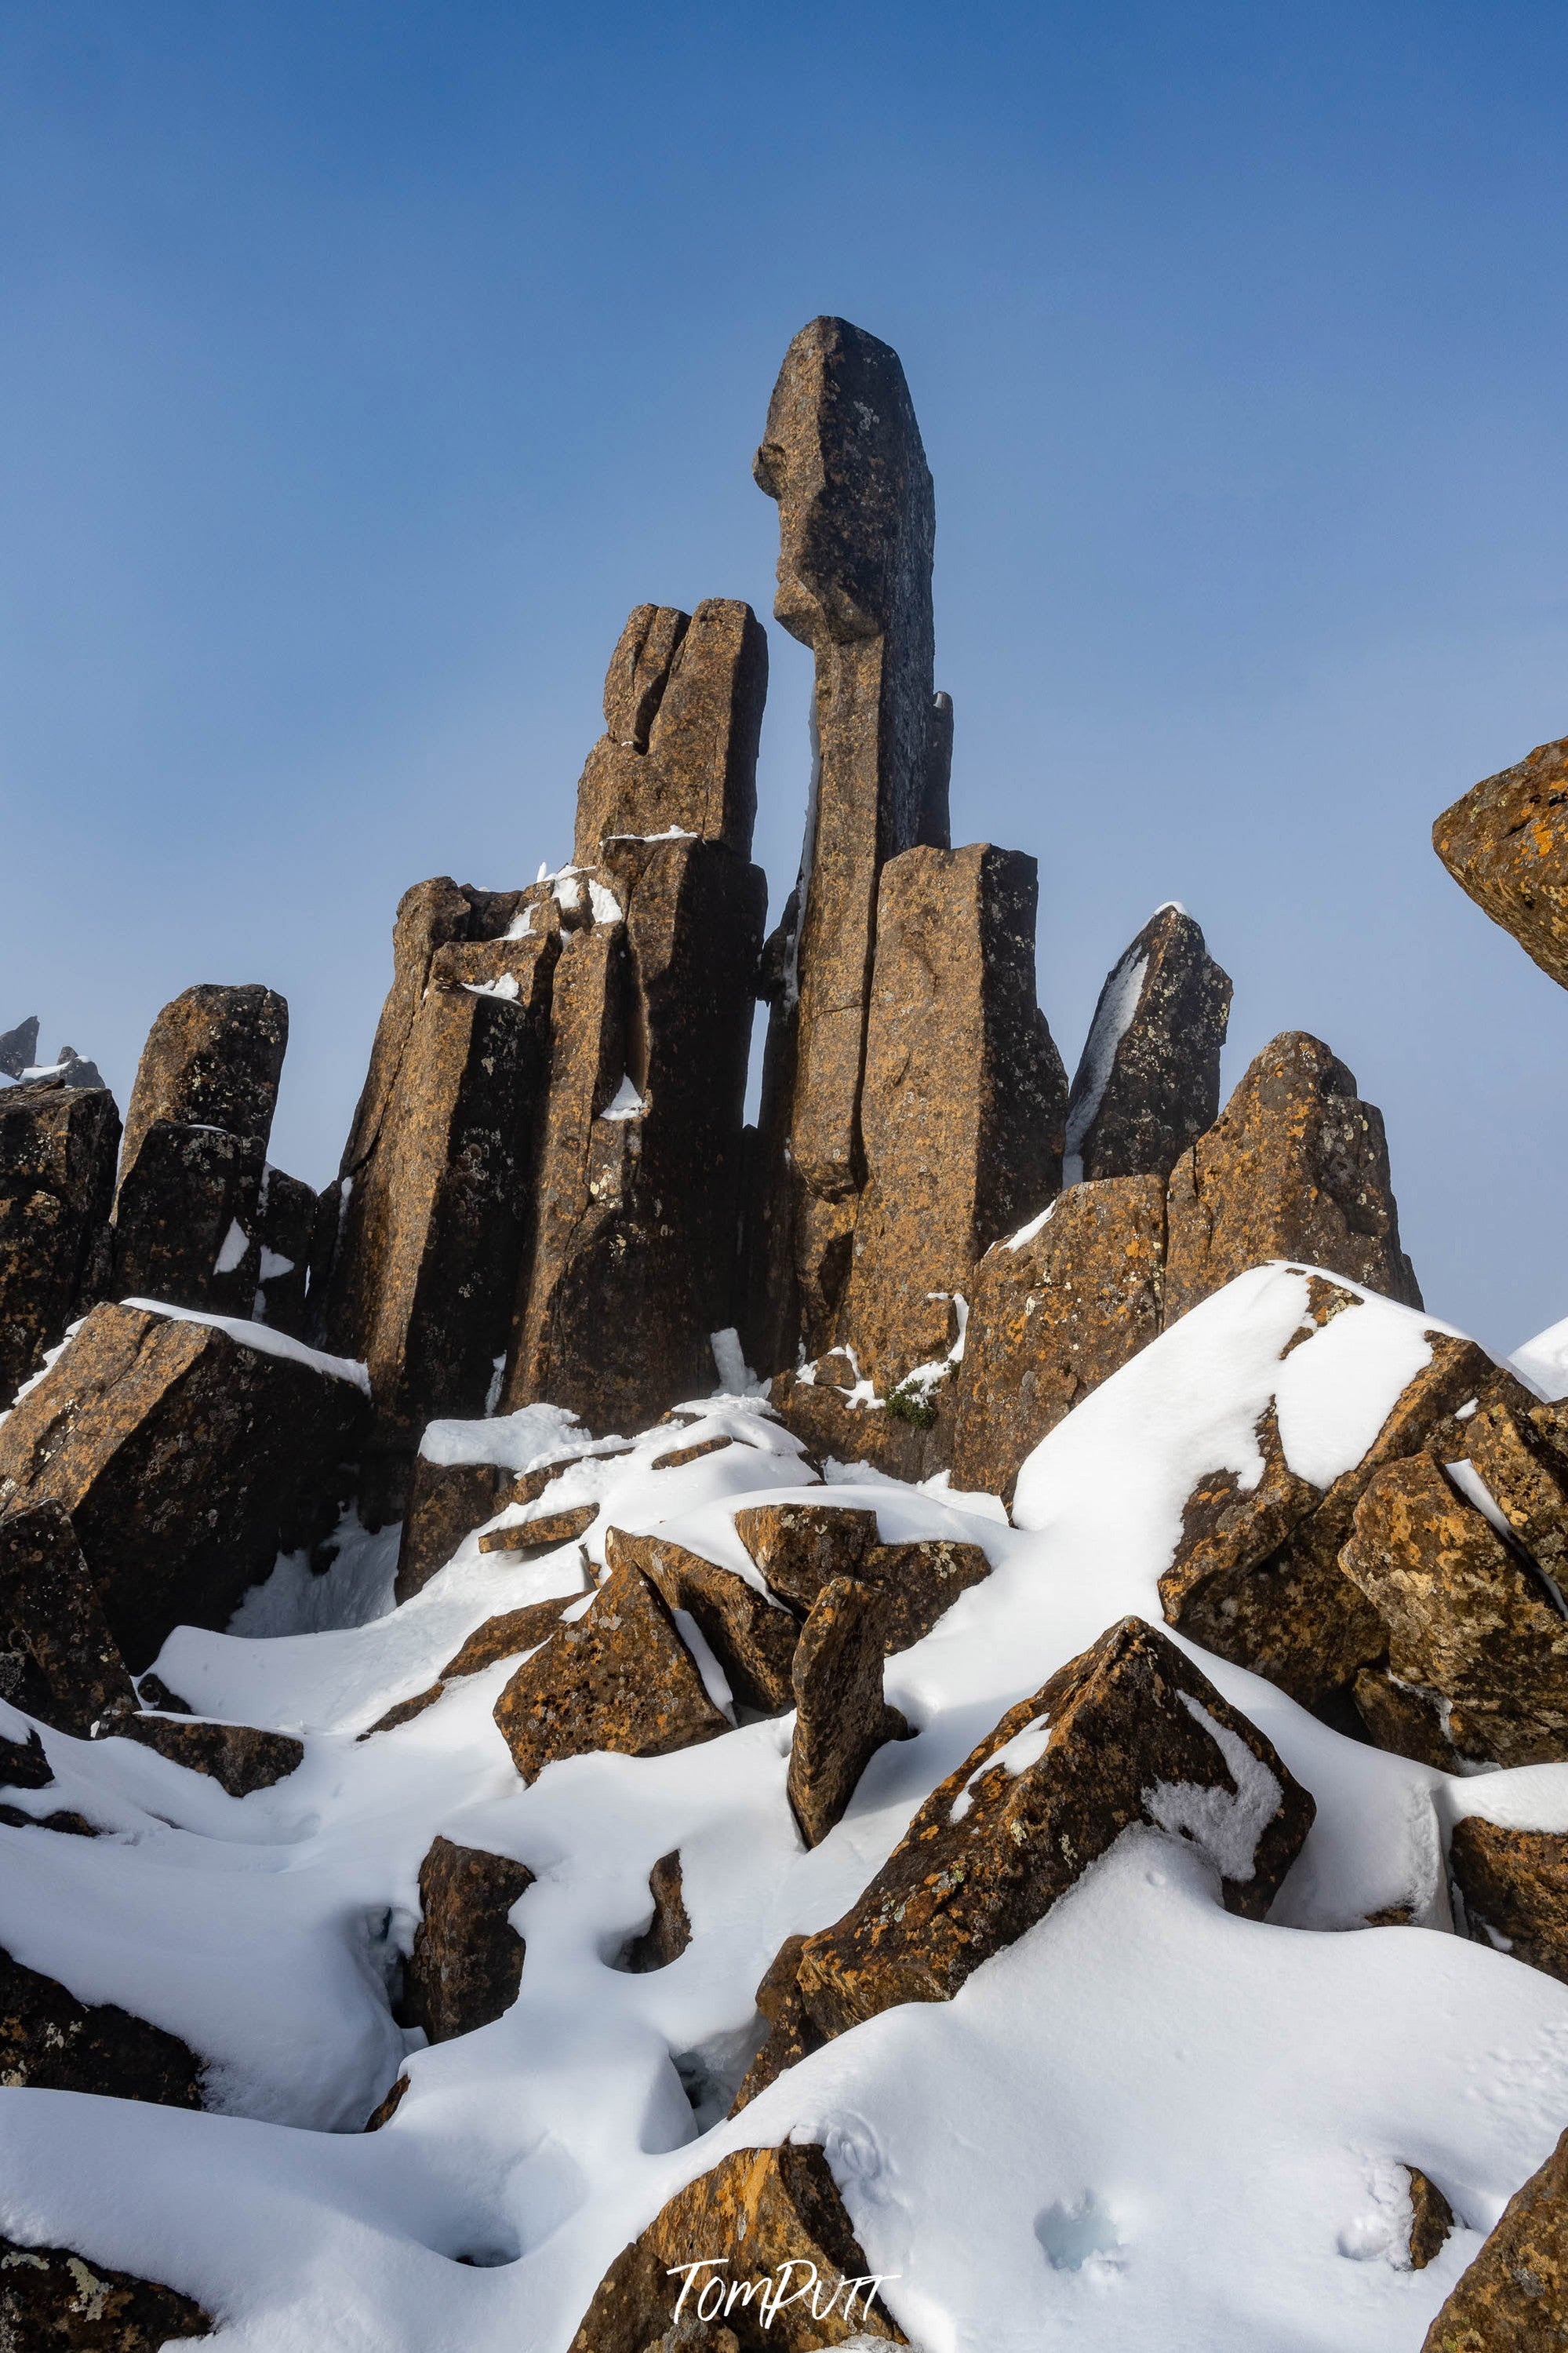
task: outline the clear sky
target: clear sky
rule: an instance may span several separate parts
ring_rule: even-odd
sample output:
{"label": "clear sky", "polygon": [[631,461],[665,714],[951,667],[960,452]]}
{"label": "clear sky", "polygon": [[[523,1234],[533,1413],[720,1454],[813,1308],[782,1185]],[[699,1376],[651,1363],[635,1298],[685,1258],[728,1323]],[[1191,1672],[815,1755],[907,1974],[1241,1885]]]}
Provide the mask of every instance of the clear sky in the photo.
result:
{"label": "clear sky", "polygon": [[[426,874],[510,886],[563,860],[609,650],[632,604],[740,595],[770,619],[776,518],[748,468],[788,337],[816,312],[843,312],[901,352],[937,483],[937,681],[955,696],[954,835],[1029,849],[1041,861],[1041,996],[1070,1071],[1103,974],[1157,902],[1184,902],[1237,983],[1226,1083],[1282,1027],[1327,1038],[1386,1114],[1405,1240],[1432,1308],[1505,1347],[1568,1311],[1566,998],[1448,882],[1427,845],[1431,818],[1473,781],[1568,729],[1566,11],[1529,5],[1164,5],[632,6],[339,0],[12,0],[0,13],[0,1029],[26,1014],[100,1062],[123,1103],[150,1018],[190,982],[265,980],[288,994],[293,1024],[273,1157],[317,1184],[334,1172],[386,980],[395,898]],[[773,625],[758,844],[776,907],[795,869],[805,792],[807,657]]]}

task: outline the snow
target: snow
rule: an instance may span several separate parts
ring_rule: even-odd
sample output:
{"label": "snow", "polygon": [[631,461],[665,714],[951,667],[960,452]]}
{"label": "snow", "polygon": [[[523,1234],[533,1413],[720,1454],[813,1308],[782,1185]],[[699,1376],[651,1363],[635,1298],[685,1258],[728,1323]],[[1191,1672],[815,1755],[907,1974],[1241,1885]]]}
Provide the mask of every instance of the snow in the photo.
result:
{"label": "snow", "polygon": [[1081,1069],[1086,1077],[1085,1090],[1076,1104],[1069,1107],[1065,1143],[1063,1172],[1064,1187],[1083,1181],[1081,1145],[1100,1109],[1120,1045],[1136,1013],[1149,959],[1147,952],[1139,954],[1134,945],[1125,952],[1102,988],[1086,1043]]}
{"label": "snow", "polygon": [[1005,1247],[1016,1252],[1027,1245],[1043,1230],[1057,1205],[1054,1198],[1051,1203],[1005,1240]]}
{"label": "snow", "polygon": [[263,1245],[260,1252],[259,1268],[259,1282],[264,1285],[294,1271],[296,1261]]}
{"label": "snow", "polygon": [[[516,1000],[520,995],[520,985],[515,976],[510,973],[503,973],[491,981],[461,984],[468,993],[505,1000]],[[509,931],[508,937],[513,936],[512,932]]]}
{"label": "snow", "polygon": [[[755,1721],[667,1757],[574,1757],[521,1785],[491,1717],[514,1661],[462,1680],[401,1729],[357,1739],[395,1702],[427,1687],[468,1634],[498,1609],[584,1593],[578,1546],[528,1559],[479,1552],[477,1530],[412,1601],[389,1608],[396,1533],[346,1530],[326,1577],[284,1561],[224,1633],[179,1629],[156,1672],[205,1714],[294,1731],[306,1744],[299,1771],[241,1801],[132,1743],[43,1736],[59,1780],[26,1807],[74,1806],[107,1833],[92,1841],[0,1825],[0,1942],[89,2000],[118,2000],[187,2039],[207,2064],[211,2114],[23,2090],[0,2093],[0,2230],[166,2280],[218,2312],[235,2353],[562,2353],[606,2263],[673,2191],[731,2150],[794,2138],[821,2142],[887,2306],[923,2353],[1416,2353],[1431,2317],[1515,2188],[1550,2152],[1568,2105],[1568,1986],[1449,1932],[1443,1840],[1466,1811],[1521,1827],[1568,1828],[1568,1765],[1459,1779],[1344,1739],[1247,1672],[1182,1645],[1317,1799],[1316,1823],[1266,1924],[1226,1913],[1215,1873],[1249,1869],[1271,1776],[1204,1709],[1237,1791],[1154,1790],[1163,1829],[1131,1829],[1043,1921],[978,1969],[952,2002],[894,2009],[803,2060],[731,2124],[720,2113],[761,2031],[752,1994],[784,1936],[833,1921],[856,1899],[924,1799],[1008,1710],[1125,1613],[1159,1622],[1158,1589],[1194,1480],[1219,1467],[1258,1477],[1257,1420],[1272,1399],[1289,1458],[1316,1484],[1336,1475],[1444,1326],[1369,1294],[1319,1330],[1307,1320],[1309,1270],[1258,1268],[1190,1314],[1080,1404],[1028,1459],[1009,1527],[993,1504],[845,1469],[829,1499],[876,1513],[884,1542],[944,1535],[982,1546],[993,1567],[884,1678],[916,1733],[876,1753],[843,1820],[816,1849],[803,1848],[784,1792],[792,1718]],[[678,1443],[734,1442],[668,1471],[671,1426],[595,1445],[531,1510],[591,1500],[595,1565],[610,1525],[660,1532],[758,1583],[732,1525],[736,1506],[816,1489],[796,1440],[731,1381],[689,1407]],[[437,1831],[521,1860],[537,1875],[511,1915],[528,1947],[518,2002],[494,2025],[432,2049],[392,2024],[384,1987],[414,1931],[418,1864]],[[539,1408],[426,1433],[427,1459],[534,1467],[586,1451],[571,1415]],[[648,1870],[678,1849],[693,1936],[675,1964],[643,1975],[614,1965],[649,1918]],[[1460,2226],[1426,2271],[1405,2267],[1407,2166],[1441,2186]],[[411,2088],[383,2131],[357,2129],[402,2068]],[[1045,1727],[1033,1717],[1002,1760],[1019,1770]],[[1424,1926],[1369,1928],[1367,1914],[1399,1904]]]}
{"label": "snow", "polygon": [[616,1093],[600,1116],[610,1121],[620,1122],[641,1116],[647,1105],[629,1073],[624,1075]]}
{"label": "snow", "polygon": [[1513,1370],[1530,1387],[1544,1398],[1554,1400],[1568,1394],[1568,1317],[1550,1326],[1517,1349],[1509,1360]]}
{"label": "snow", "polygon": [[225,1275],[236,1271],[242,1263],[248,1247],[248,1237],[237,1219],[233,1219],[221,1247],[214,1266],[214,1275]]}
{"label": "snow", "polygon": [[291,1359],[326,1376],[348,1382],[370,1395],[369,1377],[364,1364],[322,1353],[272,1327],[247,1320],[195,1311],[149,1299],[132,1297],[120,1303],[125,1307],[159,1315],[172,1321],[188,1321],[222,1331],[236,1342],[271,1356]]}

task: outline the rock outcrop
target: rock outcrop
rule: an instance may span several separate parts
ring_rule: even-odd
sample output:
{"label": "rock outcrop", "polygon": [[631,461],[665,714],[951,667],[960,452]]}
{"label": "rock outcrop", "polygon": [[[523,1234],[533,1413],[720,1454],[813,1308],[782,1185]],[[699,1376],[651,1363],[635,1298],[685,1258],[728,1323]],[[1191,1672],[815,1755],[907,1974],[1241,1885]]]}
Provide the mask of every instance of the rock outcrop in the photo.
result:
{"label": "rock outcrop", "polygon": [[437,1837],[420,1867],[419,1888],[422,1915],[405,1978],[403,2012],[405,2024],[423,2027],[432,2044],[468,2032],[499,2019],[517,1998],[525,1956],[525,1941],[509,1924],[508,1914],[535,1878],[527,1867],[510,1859]]}
{"label": "rock outcrop", "polygon": [[786,1502],[742,1507],[734,1514],[734,1527],[750,1557],[771,1590],[805,1615],[827,1584],[837,1577],[857,1577],[868,1549],[879,1541],[876,1512],[817,1503]]}
{"label": "rock outcrop", "polygon": [[109,1220],[121,1131],[118,1112],[108,1089],[70,1086],[61,1077],[29,1081],[0,1091],[0,1409],[4,1409],[74,1319],[107,1288],[110,1279]]}
{"label": "rock outcrop", "polygon": [[1202,930],[1184,910],[1173,904],[1159,909],[1107,975],[1066,1109],[1065,1183],[1152,1175],[1165,1179],[1184,1152],[1215,1122],[1219,1107],[1220,1064],[1232,993],[1231,979],[1208,955]]}
{"label": "rock outcrop", "polygon": [[189,2108],[201,2107],[197,2060],[178,2038],[112,2004],[90,2005],[79,2000],[60,1984],[0,1950],[0,2084],[51,2090],[83,2092]]}
{"label": "rock outcrop", "polygon": [[93,2263],[68,2248],[30,2245],[0,2237],[0,2341],[16,2353],[155,2353],[173,2339],[205,2337],[214,2329],[214,2320],[194,2300],[165,2285]]}
{"label": "rock outcrop", "polygon": [[29,1507],[0,1508],[0,1696],[29,1716],[79,1737],[89,1736],[96,1724],[136,1710],[137,1702],[125,1664],[109,1627],[70,1519],[58,1503],[43,1502]]}
{"label": "rock outcrop", "polygon": [[335,1524],[346,1482],[343,1468],[358,1452],[365,1400],[348,1366],[274,1341],[257,1326],[254,1339],[190,1318],[102,1303],[0,1428],[0,1505],[57,1504],[69,1515],[112,1633],[132,1673],[148,1666],[176,1623],[223,1628],[246,1588],[270,1571],[279,1551],[313,1543]]}
{"label": "rock outcrop", "polygon": [[870,1757],[887,1741],[908,1735],[906,1719],[884,1702],[882,1616],[879,1599],[873,1587],[839,1576],[823,1587],[814,1601],[795,1649],[791,1675],[796,1711],[786,1785],[792,1810],[807,1846],[818,1845],[844,1815]]}
{"label": "rock outcrop", "polygon": [[1424,2340],[1422,2353],[1560,2353],[1568,2324],[1568,2135],[1566,2131],[1543,2166],[1513,2195],[1500,2221],[1432,2323]]}
{"label": "rock outcrop", "polygon": [[1510,1952],[1518,1959],[1568,1983],[1568,1837],[1561,1833],[1509,1829],[1473,1813],[1455,1823],[1448,1855],[1451,1880],[1461,1902],[1463,1924],[1476,1941]]}
{"label": "rock outcrop", "polygon": [[186,990],[160,1012],[146,1039],[126,1114],[121,1180],[134,1170],[147,1133],[159,1122],[205,1126],[268,1145],[288,1039],[288,1007],[281,995],[255,984],[240,987],[197,986]]}
{"label": "rock outcrop", "polygon": [[273,1785],[297,1769],[304,1759],[304,1743],[294,1736],[249,1726],[148,1714],[138,1714],[115,1719],[109,1728],[110,1736],[131,1739],[185,1768],[215,1779],[231,1797],[241,1798]]}
{"label": "rock outcrop", "polygon": [[1568,738],[1538,745],[1522,762],[1480,782],[1435,820],[1433,848],[1452,876],[1489,917],[1510,934],[1538,965],[1563,987],[1568,985]]}

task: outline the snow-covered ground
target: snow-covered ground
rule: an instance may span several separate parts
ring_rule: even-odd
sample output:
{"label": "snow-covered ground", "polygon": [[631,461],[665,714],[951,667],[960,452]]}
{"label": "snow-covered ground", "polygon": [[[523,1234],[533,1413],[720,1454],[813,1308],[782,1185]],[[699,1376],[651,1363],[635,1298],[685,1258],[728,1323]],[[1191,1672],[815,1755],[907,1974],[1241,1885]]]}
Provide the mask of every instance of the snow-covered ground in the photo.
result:
{"label": "snow-covered ground", "polygon": [[[752,1991],[784,1936],[837,1919],[891,1850],[918,1804],[1007,1709],[1126,1612],[1161,1621],[1157,1588],[1195,1479],[1221,1467],[1258,1476],[1257,1416],[1272,1397],[1291,1467],[1321,1486],[1358,1459],[1441,1325],[1370,1295],[1296,1346],[1309,1293],[1300,1271],[1252,1271],[1199,1307],[1076,1409],[1026,1466],[1010,1528],[993,1500],[837,1472],[831,1500],[876,1510],[885,1540],[950,1534],[984,1546],[994,1571],[885,1674],[918,1736],[877,1753],[842,1823],[806,1852],[785,1800],[788,1716],[656,1760],[578,1757],[522,1786],[490,1715],[515,1660],[463,1681],[399,1730],[356,1738],[396,1702],[426,1688],[469,1632],[502,1609],[584,1589],[576,1546],[523,1563],[468,1541],[416,1599],[390,1609],[393,1540],[359,1538],[324,1580],[285,1562],[226,1634],[176,1631],[156,1671],[202,1713],[303,1735],[302,1767],[242,1801],[136,1745],[44,1735],[58,1784],[17,1800],[39,1813],[72,1806],[110,1833],[94,1841],[1,1827],[0,1944],[87,2000],[116,2000],[184,2038],[208,2063],[208,2114],[22,2089],[0,2100],[0,2229],[168,2282],[215,2312],[235,2353],[552,2353],[565,2346],[605,2265],[674,2190],[731,2149],[795,2137],[822,2142],[890,2310],[926,2353],[1409,2353],[1512,2191],[1550,2151],[1568,2113],[1568,1987],[1450,1932],[1442,1861],[1445,1825],[1476,1808],[1512,1823],[1568,1829],[1568,1765],[1456,1779],[1339,1737],[1262,1681],[1194,1651],[1216,1685],[1265,1731],[1318,1803],[1317,1821],[1267,1925],[1227,1915],[1202,1856],[1151,1830],[1131,1831],[1041,1924],[976,1972],[952,2003],[888,2011],[789,2071],[735,2121],[704,2126],[759,2039]],[[419,1863],[437,1832],[520,1859],[537,1875],[511,1915],[528,1946],[519,2000],[496,2024],[430,2050],[392,2022],[384,1984],[413,1931]],[[564,1472],[533,1509],[595,1501],[594,1559],[609,1527],[654,1528],[746,1575],[732,1511],[809,1483],[796,1443],[752,1396],[705,1399],[679,1444],[728,1434],[736,1443],[679,1468],[655,1470],[668,1427]],[[679,1847],[693,1939],[676,1963],[647,1975],[613,1966],[650,1916],[649,1867]],[[1429,2269],[1407,2270],[1405,2166],[1421,2167],[1448,2196],[1460,2225]],[[405,2065],[412,2086],[383,2130],[357,2129]],[[526,1453],[530,1434],[495,1422],[474,1443]],[[1397,1905],[1424,1926],[1359,1925]]]}

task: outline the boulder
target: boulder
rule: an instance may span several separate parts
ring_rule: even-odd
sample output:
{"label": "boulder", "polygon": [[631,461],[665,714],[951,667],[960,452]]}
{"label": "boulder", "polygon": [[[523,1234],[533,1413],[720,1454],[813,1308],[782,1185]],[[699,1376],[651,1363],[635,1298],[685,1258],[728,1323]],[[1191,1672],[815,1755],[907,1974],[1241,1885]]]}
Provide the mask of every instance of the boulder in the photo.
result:
{"label": "boulder", "polygon": [[1245,1271],[1278,1258],[1302,1261],[1418,1308],[1422,1303],[1410,1263],[1400,1246],[1382,1115],[1356,1096],[1354,1077],[1321,1042],[1302,1033],[1284,1033],[1263,1050],[1245,1072],[1217,1123],[1184,1155],[1172,1173],[1167,1198],[1167,1246],[1163,1313],[1165,1325]]}
{"label": "boulder", "polygon": [[604,704],[606,732],[591,753],[578,788],[574,859],[584,867],[595,864],[605,841],[616,836],[648,837],[677,829],[722,845],[742,861],[750,859],[756,807],[755,770],[768,675],[766,634],[748,605],[734,600],[709,599],[691,615],[647,604],[633,609],[605,676]]}
{"label": "boulder", "polygon": [[1514,1957],[1568,1983],[1568,1835],[1505,1828],[1473,1813],[1461,1818],[1454,1826],[1449,1849],[1449,1873],[1461,1902],[1463,1922],[1474,1940],[1510,1952]]}
{"label": "boulder", "polygon": [[1101,991],[1067,1107],[1064,1177],[1067,1184],[1144,1176],[1167,1178],[1180,1156],[1214,1124],[1219,1110],[1220,1061],[1232,994],[1231,978],[1209,957],[1200,926],[1173,903],[1158,910],[1111,969]]}
{"label": "boulder", "polygon": [[224,1327],[174,1314],[106,1303],[97,1306],[41,1380],[0,1425],[0,1505],[57,1504],[69,1515],[113,1637],[133,1674],[148,1667],[175,1624],[224,1628],[246,1587],[270,1572],[279,1550],[309,1546],[335,1525],[362,1434],[365,1403],[356,1367],[310,1353],[257,1326]]}
{"label": "boulder", "polygon": [[1503,2215],[1450,2294],[1424,2337],[1422,2353],[1559,2353],[1568,2332],[1568,2133],[1563,2134],[1549,2159],[1510,2200]]}
{"label": "boulder", "polygon": [[0,1409],[4,1409],[78,1316],[109,1282],[109,1224],[121,1120],[108,1090],[79,1088],[51,1077],[0,1090]]}
{"label": "boulder", "polygon": [[121,1171],[113,1229],[115,1294],[249,1320],[260,1279],[259,1201],[266,1166],[266,1142],[206,1126],[153,1121],[142,1133],[135,1161]]}
{"label": "boulder", "polygon": [[602,1749],[630,1756],[658,1756],[719,1736],[731,1728],[728,1717],[707,1693],[700,1672],[653,1586],[631,1563],[624,1561],[599,1589],[586,1612],[557,1631],[521,1666],[501,1694],[493,1714],[522,1779],[531,1782],[551,1760]]}
{"label": "boulder", "polygon": [[670,1612],[687,1610],[716,1656],[738,1704],[767,1714],[779,1714],[795,1704],[790,1672],[801,1630],[800,1620],[788,1609],[759,1593],[745,1578],[660,1535],[634,1536],[612,1528],[606,1541],[605,1561],[612,1571],[625,1560],[633,1563],[654,1586]]}
{"label": "boulder", "polygon": [[[1356,1505],[1352,1534],[1340,1556],[1342,1567],[1376,1610],[1387,1631],[1386,1700],[1380,1707],[1379,1677],[1364,1673],[1356,1683],[1356,1702],[1376,1741],[1427,1761],[1446,1755],[1447,1769],[1542,1763],[1568,1758],[1568,1625],[1542,1578],[1454,1488],[1436,1462],[1423,1455],[1380,1469]],[[1412,1720],[1428,1728],[1417,1736],[1405,1728]]]}
{"label": "boulder", "polygon": [[68,1514],[55,1503],[41,1503],[32,1507],[0,1509],[0,1696],[29,1716],[78,1737],[89,1736],[98,1722],[135,1712],[138,1702]]}
{"label": "boulder", "polygon": [[781,2147],[737,2150],[670,2199],[639,2238],[621,2252],[605,2274],[573,2340],[569,2353],[642,2353],[654,2346],[704,2345],[720,2353],[817,2353],[817,2348],[868,2339],[907,2342],[886,2309],[820,2147],[792,2142]]}
{"label": "boulder", "polygon": [[437,1837],[418,1874],[422,1915],[405,1979],[403,2022],[424,2028],[432,2044],[453,2038],[498,2020],[517,1998],[525,1955],[524,1939],[509,1925],[509,1913],[535,1877],[527,1867],[510,1859]]}
{"label": "boulder", "polygon": [[844,1814],[870,1757],[887,1740],[908,1736],[910,1728],[900,1712],[885,1704],[882,1686],[883,1624],[880,1597],[873,1587],[837,1576],[822,1588],[812,1605],[795,1651],[791,1675],[796,1712],[790,1751],[786,1792],[806,1846],[818,1846]]}
{"label": "boulder", "polygon": [[874,1593],[878,1600],[879,1634],[884,1656],[908,1650],[931,1631],[961,1593],[983,1580],[990,1572],[990,1564],[981,1546],[943,1537],[889,1544],[871,1544],[862,1556],[854,1575]]}
{"label": "boulder", "polygon": [[1037,879],[1034,859],[984,844],[951,850],[915,847],[888,860],[880,877],[859,1118],[867,1174],[858,1208],[840,1335],[854,1345],[862,1371],[884,1392],[949,1353],[951,1301],[970,1293],[974,1267],[992,1242],[1043,1207],[1059,1188],[1067,1077],[1036,997],[1035,954]]}
{"label": "boulder", "polygon": [[1529,1395],[1517,1382],[1508,1381],[1507,1389],[1482,1397],[1475,1411],[1460,1424],[1465,1455],[1479,1475],[1521,1546],[1561,1592],[1568,1586],[1568,1463],[1547,1441]]}
{"label": "boulder", "polygon": [[809,1611],[823,1588],[836,1577],[858,1577],[868,1548],[879,1542],[876,1512],[815,1503],[787,1502],[739,1508],[732,1521],[739,1537],[768,1588],[802,1614]]}
{"label": "boulder", "polygon": [[149,1129],[161,1123],[207,1127],[267,1146],[288,1039],[287,1000],[270,989],[255,984],[240,987],[199,986],[188,989],[161,1010],[146,1039],[127,1112],[121,1182],[134,1170]]}
{"label": "boulder", "polygon": [[201,2107],[197,2060],[178,2038],[112,2004],[89,2005],[78,2000],[61,1985],[0,1950],[0,2084],[53,2090],[84,2092],[195,2109]]}
{"label": "boulder", "polygon": [[22,1739],[0,1736],[0,1787],[32,1789],[47,1787],[53,1781],[54,1775],[38,1732],[29,1728]]}
{"label": "boulder", "polygon": [[785,1939],[756,1989],[755,2004],[769,2030],[737,2092],[729,2114],[736,2116],[780,2075],[826,2041],[805,2010],[798,1981],[799,1968],[807,1938],[798,1933]]}
{"label": "boulder", "polygon": [[648,1926],[627,1943],[618,1966],[631,1973],[648,1973],[668,1966],[683,1953],[690,1942],[691,1929],[684,1902],[680,1857],[677,1850],[658,1859],[650,1872],[648,1884],[653,1911]]}
{"label": "boulder", "polygon": [[502,1466],[490,1462],[437,1463],[420,1453],[415,1459],[402,1526],[395,1597],[399,1604],[412,1598],[449,1561],[465,1537],[499,1514],[507,1499],[510,1475]]}
{"label": "boulder", "polygon": [[0,2341],[13,2353],[155,2353],[173,2339],[207,2336],[216,2327],[215,2320],[192,2299],[165,2285],[90,2262],[71,2249],[30,2245],[0,2237]]}
{"label": "boulder", "polygon": [[1509,932],[1536,964],[1560,985],[1568,986],[1568,826],[1563,818],[1568,792],[1568,739],[1540,744],[1517,765],[1479,783],[1436,820],[1432,836],[1435,850],[1452,876],[1490,919]]}
{"label": "boulder", "polygon": [[990,1248],[973,1276],[963,1354],[956,1372],[952,1483],[961,1491],[988,1490],[1009,1504],[1023,1461],[1075,1405],[1156,1336],[1160,1329],[1165,1237],[1165,1187],[1158,1176],[1138,1175],[1070,1186],[1040,1218]]}
{"label": "boulder", "polygon": [[1426,2268],[1440,2252],[1454,2226],[1454,2213],[1441,2189],[1419,2168],[1406,2167],[1412,2218],[1408,2245],[1409,2264],[1412,2271]]}
{"label": "boulder", "polygon": [[113,1720],[109,1736],[127,1738],[153,1749],[174,1764],[213,1778],[231,1796],[240,1799],[257,1789],[270,1787],[297,1769],[304,1760],[304,1743],[294,1736],[242,1725],[141,1714]]}

